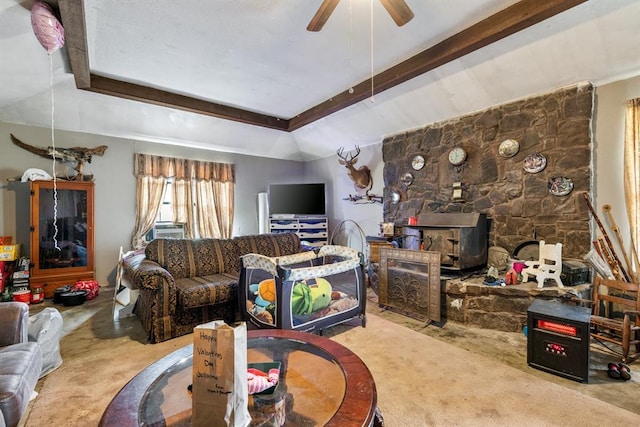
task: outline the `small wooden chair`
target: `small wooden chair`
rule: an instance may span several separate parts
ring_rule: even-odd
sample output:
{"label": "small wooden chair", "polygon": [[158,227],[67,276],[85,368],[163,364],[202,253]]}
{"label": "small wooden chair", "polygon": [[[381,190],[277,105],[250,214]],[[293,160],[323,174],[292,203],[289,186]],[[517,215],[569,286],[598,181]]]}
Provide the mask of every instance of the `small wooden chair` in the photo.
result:
{"label": "small wooden chair", "polygon": [[591,337],[603,341],[622,346],[622,362],[626,363],[640,357],[640,309],[639,288],[638,284],[615,280],[605,279],[596,275],[592,291],[592,315],[590,319]]}
{"label": "small wooden chair", "polygon": [[559,288],[564,288],[560,275],[562,271],[562,243],[552,244],[546,244],[544,240],[539,242],[539,259],[535,261],[525,261],[526,267],[522,272],[522,277],[524,282],[528,281],[528,275],[535,276],[538,284],[538,288],[542,288],[546,279],[554,279]]}

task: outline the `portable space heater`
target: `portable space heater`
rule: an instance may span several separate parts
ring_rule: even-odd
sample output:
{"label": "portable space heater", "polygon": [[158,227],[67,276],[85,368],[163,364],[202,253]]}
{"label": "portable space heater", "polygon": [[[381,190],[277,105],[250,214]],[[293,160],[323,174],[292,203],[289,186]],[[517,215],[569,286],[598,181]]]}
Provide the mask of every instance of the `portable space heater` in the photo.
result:
{"label": "portable space heater", "polygon": [[574,306],[542,300],[535,300],[527,310],[527,361],[530,366],[553,374],[581,382],[588,382],[589,373],[590,343],[589,325],[590,317],[590,308]]}

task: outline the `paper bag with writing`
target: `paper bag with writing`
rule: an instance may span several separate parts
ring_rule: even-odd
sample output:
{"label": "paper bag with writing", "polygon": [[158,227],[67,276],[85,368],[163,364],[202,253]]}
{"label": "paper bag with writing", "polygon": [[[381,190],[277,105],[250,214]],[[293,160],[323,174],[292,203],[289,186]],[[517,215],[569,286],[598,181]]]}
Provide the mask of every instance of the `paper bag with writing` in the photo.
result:
{"label": "paper bag with writing", "polygon": [[247,352],[247,331],[245,322],[230,326],[223,321],[219,320],[196,326],[194,330],[192,426],[196,427],[203,426],[224,426],[243,427],[248,426],[251,420],[248,409]]}

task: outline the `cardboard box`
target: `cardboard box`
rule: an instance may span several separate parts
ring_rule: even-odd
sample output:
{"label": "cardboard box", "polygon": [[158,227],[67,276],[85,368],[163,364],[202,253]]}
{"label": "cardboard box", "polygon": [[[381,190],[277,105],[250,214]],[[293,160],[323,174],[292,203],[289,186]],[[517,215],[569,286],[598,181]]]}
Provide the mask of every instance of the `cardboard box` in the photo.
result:
{"label": "cardboard box", "polygon": [[8,245],[0,246],[0,261],[12,261],[20,257],[21,251],[21,244],[15,245]]}

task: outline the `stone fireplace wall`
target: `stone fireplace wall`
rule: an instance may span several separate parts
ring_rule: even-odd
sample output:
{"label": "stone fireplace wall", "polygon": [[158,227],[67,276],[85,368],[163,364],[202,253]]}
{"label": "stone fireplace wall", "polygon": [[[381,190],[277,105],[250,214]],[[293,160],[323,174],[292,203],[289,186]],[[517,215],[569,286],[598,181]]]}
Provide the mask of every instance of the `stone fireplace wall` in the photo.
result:
{"label": "stone fireplace wall", "polygon": [[[473,212],[487,213],[490,220],[489,245],[503,247],[511,253],[521,243],[531,240],[544,240],[548,243],[563,243],[563,258],[581,258],[589,251],[591,238],[589,223],[590,215],[582,193],[591,191],[591,124],[593,113],[593,88],[591,84],[581,84],[551,93],[498,106],[473,114],[430,125],[417,130],[388,137],[383,141],[384,185],[383,221],[406,225],[408,217],[424,213]],[[573,180],[574,190],[566,196],[556,196],[549,193],[548,182],[552,177],[566,177]],[[523,168],[523,160],[531,153],[542,153],[547,159],[547,167],[539,173],[528,173]],[[468,153],[466,162],[462,166],[454,167],[448,161],[448,151],[457,146],[463,147]],[[497,150],[505,139],[513,139],[519,142],[519,152],[511,158],[502,157]],[[411,159],[417,155],[425,156],[426,164],[421,170],[412,170]],[[462,182],[463,201],[453,201],[453,182]],[[402,176],[410,172],[414,179],[410,185],[402,182]],[[393,203],[390,196],[395,191],[401,194],[400,202]]]}

